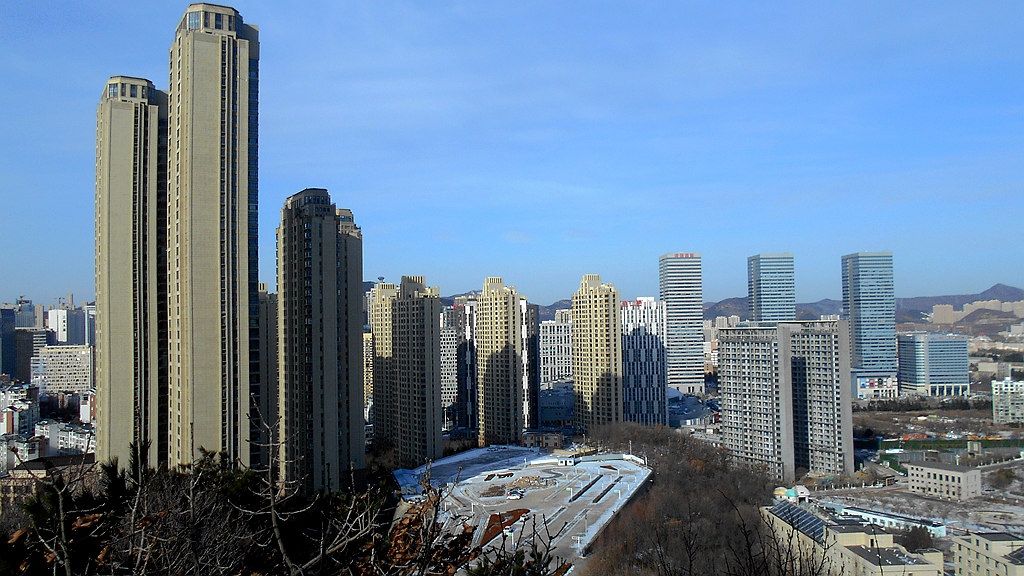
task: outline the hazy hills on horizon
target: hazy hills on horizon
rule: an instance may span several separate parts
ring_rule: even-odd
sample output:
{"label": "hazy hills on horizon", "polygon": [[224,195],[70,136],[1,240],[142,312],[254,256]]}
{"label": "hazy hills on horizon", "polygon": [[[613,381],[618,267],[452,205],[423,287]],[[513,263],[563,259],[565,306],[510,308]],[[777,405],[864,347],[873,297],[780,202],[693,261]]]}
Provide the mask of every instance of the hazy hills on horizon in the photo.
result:
{"label": "hazy hills on horizon", "polygon": [[[1005,302],[1024,300],[1024,289],[998,283],[980,293],[937,296],[923,296],[896,299],[896,322],[920,322],[924,313],[931,313],[933,305],[948,304],[959,310],[964,304],[977,301],[998,300]],[[728,298],[715,302],[704,302],[704,319],[712,319],[719,316],[737,315],[745,319],[747,312],[746,296]],[[841,313],[842,300],[823,299],[816,302],[797,304],[797,320],[817,320],[821,315]],[[568,299],[562,299],[547,305],[538,305],[539,316],[541,320],[553,319],[556,310],[569,308],[572,302]],[[480,295],[479,289],[473,291],[441,297],[442,305],[451,306],[457,296]],[[373,287],[374,282],[364,282],[364,292]]]}

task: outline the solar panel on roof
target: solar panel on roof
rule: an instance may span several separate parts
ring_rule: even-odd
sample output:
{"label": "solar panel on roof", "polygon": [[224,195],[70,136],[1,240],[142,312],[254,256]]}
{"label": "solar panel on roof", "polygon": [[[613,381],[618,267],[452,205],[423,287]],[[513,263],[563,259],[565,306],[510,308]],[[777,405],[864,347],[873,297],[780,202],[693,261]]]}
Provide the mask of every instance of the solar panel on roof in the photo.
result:
{"label": "solar panel on roof", "polygon": [[805,510],[788,502],[778,502],[772,509],[772,513],[788,524],[809,537],[818,542],[823,541],[825,524],[824,520]]}

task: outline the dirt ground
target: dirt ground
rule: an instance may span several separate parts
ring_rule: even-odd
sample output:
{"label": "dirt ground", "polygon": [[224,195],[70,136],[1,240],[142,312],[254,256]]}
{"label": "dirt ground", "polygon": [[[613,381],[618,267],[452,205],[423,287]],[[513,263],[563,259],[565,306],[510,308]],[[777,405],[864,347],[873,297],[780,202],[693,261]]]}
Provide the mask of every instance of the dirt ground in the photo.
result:
{"label": "dirt ground", "polygon": [[1020,437],[1024,436],[1024,430],[1018,427],[993,424],[991,410],[923,410],[908,412],[853,412],[854,427],[859,430],[869,428],[877,435],[881,435],[887,438],[897,438],[907,434],[918,434],[943,435],[947,437],[987,436]]}
{"label": "dirt ground", "polygon": [[[1018,532],[1024,530],[1024,462],[1018,461],[1001,466],[986,467],[982,474],[984,494],[980,497],[963,502],[952,502],[911,493],[905,489],[905,483],[887,489],[858,489],[821,492],[814,493],[814,497],[821,500],[917,517],[933,519],[945,523],[952,530],[1010,530]],[[996,475],[999,469],[1009,470],[1013,474],[1001,473],[1011,479],[1000,482]]]}

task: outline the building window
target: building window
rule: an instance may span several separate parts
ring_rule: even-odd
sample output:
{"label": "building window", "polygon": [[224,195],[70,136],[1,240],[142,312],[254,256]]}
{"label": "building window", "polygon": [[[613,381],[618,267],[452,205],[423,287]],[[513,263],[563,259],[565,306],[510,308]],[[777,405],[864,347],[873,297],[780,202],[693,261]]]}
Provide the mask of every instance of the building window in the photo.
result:
{"label": "building window", "polygon": [[108,85],[108,98],[116,98],[118,95],[118,83],[112,83]]}
{"label": "building window", "polygon": [[187,15],[187,26],[189,30],[199,29],[201,26],[201,14],[203,13],[196,11],[198,12],[189,12]]}

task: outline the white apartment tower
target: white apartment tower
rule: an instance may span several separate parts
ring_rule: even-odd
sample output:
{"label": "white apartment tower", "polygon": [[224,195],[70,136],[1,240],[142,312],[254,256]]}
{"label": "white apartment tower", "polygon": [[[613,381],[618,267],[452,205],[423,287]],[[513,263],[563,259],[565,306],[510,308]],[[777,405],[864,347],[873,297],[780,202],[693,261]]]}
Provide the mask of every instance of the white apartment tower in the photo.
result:
{"label": "white apartment tower", "polygon": [[844,321],[795,322],[744,326],[722,329],[719,337],[719,381],[724,443],[737,461],[763,469],[770,474],[785,481],[795,481],[797,470],[812,471],[835,476],[847,476],[853,473],[851,389],[850,382],[848,324]]}
{"label": "white apartment tower", "polygon": [[444,429],[448,430],[455,426],[455,418],[457,413],[458,385],[458,355],[460,339],[458,329],[453,326],[443,326],[440,330],[440,346],[439,350],[441,407],[444,413]]}
{"label": "white apartment tower", "polygon": [[651,425],[667,423],[667,383],[665,349],[665,304],[650,297],[642,297],[632,301],[624,301],[621,305],[622,345],[622,378],[623,420]]}
{"label": "white apartment tower", "polygon": [[602,283],[599,274],[587,274],[582,277],[580,288],[572,297],[572,325],[575,408],[574,417],[576,428],[585,433],[599,426],[617,423],[623,421],[622,338],[619,293],[611,283]]}
{"label": "white apartment tower", "polygon": [[699,394],[704,393],[703,315],[702,270],[701,255],[694,253],[675,253],[661,256],[659,260],[659,300],[664,302],[666,310],[666,349],[668,385],[682,393]]}
{"label": "white apartment tower", "polygon": [[540,383],[547,383],[572,378],[572,349],[571,310],[556,310],[555,319],[540,322],[539,333]]}
{"label": "white apartment tower", "polygon": [[91,345],[66,345],[64,346],[46,346],[41,349],[38,356],[33,359],[33,373],[32,384],[45,394],[69,393],[81,395],[94,388],[94,351]]}

